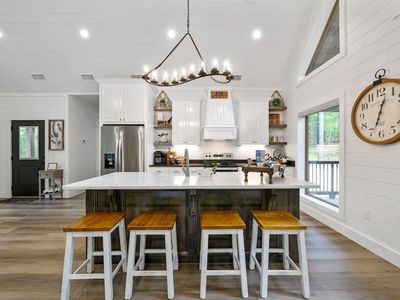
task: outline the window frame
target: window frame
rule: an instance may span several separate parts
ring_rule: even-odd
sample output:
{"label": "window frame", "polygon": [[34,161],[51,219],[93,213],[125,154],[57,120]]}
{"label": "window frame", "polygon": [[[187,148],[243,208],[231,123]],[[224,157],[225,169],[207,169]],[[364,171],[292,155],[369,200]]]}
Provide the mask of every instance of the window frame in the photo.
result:
{"label": "window frame", "polygon": [[[297,86],[299,86],[324,70],[328,68],[343,58],[346,54],[347,45],[346,40],[346,6],[345,1],[341,0],[335,0],[329,8],[325,8],[325,11],[321,13],[319,20],[317,21],[317,25],[325,21],[324,26],[316,26],[312,31],[312,35],[308,41],[304,57],[302,63],[301,62],[300,74],[297,81]],[[336,6],[336,3],[338,3],[339,15],[339,46],[340,50],[339,53],[311,72],[306,75],[308,69],[314,56],[317,52],[317,48],[320,46],[321,40],[330,21],[334,10]]]}
{"label": "window frame", "polygon": [[[339,105],[334,105],[316,112],[313,112],[305,116],[305,132],[304,130],[305,138],[305,154],[304,158],[305,164],[304,168],[305,172],[305,178],[308,182],[309,180],[309,169],[308,158],[309,142],[308,144],[309,136],[308,117],[313,114],[321,112],[325,112],[329,111],[329,109],[333,108],[337,109],[338,114],[339,112],[339,121],[340,119],[340,109]],[[329,202],[310,193],[308,188],[304,189],[304,194],[315,199],[315,200],[324,202],[324,203],[333,207],[334,208],[339,208],[339,207]],[[340,127],[339,130],[339,148],[341,143]],[[341,166],[340,157],[340,153],[339,156],[339,177],[340,175],[340,164]],[[340,191],[341,187],[339,183],[339,204],[340,206]]]}
{"label": "window frame", "polygon": [[325,213],[331,216],[341,220],[345,219],[345,162],[345,130],[346,132],[345,123],[345,97],[344,92],[342,93],[329,95],[325,97],[326,101],[312,101],[309,103],[319,103],[312,106],[305,107],[304,109],[297,114],[298,120],[298,124],[297,139],[298,137],[297,152],[298,162],[295,163],[298,165],[297,175],[299,179],[306,180],[306,162],[305,158],[306,152],[306,120],[306,116],[318,111],[325,110],[331,107],[339,106],[340,137],[339,150],[339,159],[340,163],[339,176],[339,187],[340,185],[339,195],[340,199],[338,208],[306,194],[305,189],[301,189],[300,193],[300,197],[302,204],[311,208]]}

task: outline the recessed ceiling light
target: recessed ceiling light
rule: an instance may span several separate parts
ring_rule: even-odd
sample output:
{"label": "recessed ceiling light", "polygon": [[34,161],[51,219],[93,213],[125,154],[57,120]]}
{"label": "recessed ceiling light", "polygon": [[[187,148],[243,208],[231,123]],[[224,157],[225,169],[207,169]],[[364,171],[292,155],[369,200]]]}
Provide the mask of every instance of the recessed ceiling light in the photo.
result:
{"label": "recessed ceiling light", "polygon": [[170,39],[174,39],[176,36],[176,31],[172,29],[169,29],[167,33],[167,35]]}
{"label": "recessed ceiling light", "polygon": [[257,40],[261,38],[262,32],[261,34],[261,30],[257,29],[255,30],[254,30],[252,34],[253,38],[253,39]]}
{"label": "recessed ceiling light", "polygon": [[89,38],[89,34],[90,35],[88,30],[86,29],[81,29],[80,32],[80,36],[85,39]]}

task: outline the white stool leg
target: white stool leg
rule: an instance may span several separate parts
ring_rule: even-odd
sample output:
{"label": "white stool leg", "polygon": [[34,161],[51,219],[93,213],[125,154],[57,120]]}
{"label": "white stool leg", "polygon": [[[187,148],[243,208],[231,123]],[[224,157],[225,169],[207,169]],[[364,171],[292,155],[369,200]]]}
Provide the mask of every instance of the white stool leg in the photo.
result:
{"label": "white stool leg", "polygon": [[136,241],[136,235],[135,231],[130,231],[129,246],[128,254],[127,271],[126,279],[125,294],[125,299],[129,299],[132,297],[133,285],[133,269],[135,265],[135,261]]}
{"label": "white stool leg", "polygon": [[232,236],[232,247],[233,253],[232,257],[233,259],[233,266],[235,270],[237,270],[239,269],[239,265],[237,263],[238,259],[239,261],[238,252],[238,243],[237,236],[238,235],[234,234]]}
{"label": "white stool leg", "polygon": [[121,221],[119,224],[119,234],[120,242],[121,256],[121,260],[123,260],[122,266],[123,272],[126,272],[127,270],[127,256],[126,241],[125,222],[126,221],[122,220]]}
{"label": "white stool leg", "polygon": [[73,248],[74,244],[72,235],[71,233],[67,233],[66,238],[66,246],[65,250],[64,263],[63,276],[62,283],[61,300],[69,300],[70,292],[70,275],[72,274],[73,264]]}
{"label": "white stool leg", "polygon": [[253,217],[252,226],[251,247],[249,258],[249,268],[250,270],[254,270],[255,266],[255,263],[253,257],[256,257],[256,252],[258,236],[258,225],[255,219]]}
{"label": "white stool leg", "polygon": [[201,299],[205,299],[206,295],[206,282],[207,278],[206,271],[207,273],[208,245],[208,232],[203,230],[201,234],[202,238],[201,239],[201,272],[200,293],[200,297]]}
{"label": "white stool leg", "polygon": [[261,298],[267,298],[268,290],[268,272],[269,266],[268,268],[269,260],[269,249],[270,231],[266,230],[262,230],[262,247],[261,268],[260,289],[260,294]]}
{"label": "white stool leg", "polygon": [[244,298],[248,298],[248,289],[247,276],[247,272],[245,258],[244,239],[243,234],[243,230],[239,230],[238,233],[238,238],[239,258],[241,277],[241,283],[242,297]]}
{"label": "white stool leg", "polygon": [[113,287],[112,268],[112,264],[111,247],[111,243],[110,232],[109,234],[108,232],[103,234],[103,246],[104,268],[104,276],[105,296],[105,300],[112,300],[113,298]]}
{"label": "white stool leg", "polygon": [[146,236],[147,235],[143,234],[141,235],[140,236],[140,243],[139,258],[140,262],[139,266],[139,270],[144,270],[145,264],[145,256],[146,240]]}
{"label": "white stool leg", "polygon": [[179,266],[178,255],[177,236],[176,227],[176,222],[172,230],[172,242],[173,254],[173,258],[174,270],[178,270]]}
{"label": "white stool leg", "polygon": [[87,237],[87,259],[89,259],[88,263],[87,264],[87,272],[89,273],[93,273],[94,269],[93,256],[93,242],[94,238],[92,237]]}
{"label": "white stool leg", "polygon": [[173,299],[174,297],[174,284],[173,275],[172,246],[172,242],[171,231],[167,231],[165,234],[165,239],[166,259],[167,283],[168,297],[168,299]]}
{"label": "white stool leg", "polygon": [[307,257],[306,253],[305,232],[306,231],[302,230],[297,234],[299,253],[299,263],[302,274],[302,278],[301,279],[303,294],[304,298],[309,299],[310,297],[309,277],[308,272]]}
{"label": "white stool leg", "polygon": [[283,266],[285,270],[289,270],[289,262],[287,258],[289,257],[289,235],[287,234],[283,234]]}

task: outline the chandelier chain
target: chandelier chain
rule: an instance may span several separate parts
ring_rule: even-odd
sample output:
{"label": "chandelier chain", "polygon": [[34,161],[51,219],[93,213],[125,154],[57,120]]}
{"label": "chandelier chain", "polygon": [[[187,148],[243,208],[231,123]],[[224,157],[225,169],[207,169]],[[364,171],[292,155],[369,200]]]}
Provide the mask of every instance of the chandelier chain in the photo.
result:
{"label": "chandelier chain", "polygon": [[189,4],[190,6],[189,0],[187,0],[187,33],[189,33],[190,29],[190,9]]}

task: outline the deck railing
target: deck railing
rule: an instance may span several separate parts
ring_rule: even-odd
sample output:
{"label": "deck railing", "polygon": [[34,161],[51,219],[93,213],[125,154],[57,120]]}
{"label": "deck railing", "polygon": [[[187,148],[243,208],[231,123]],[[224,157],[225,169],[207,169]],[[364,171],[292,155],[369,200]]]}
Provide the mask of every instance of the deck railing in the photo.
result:
{"label": "deck railing", "polygon": [[312,188],[307,191],[311,194],[328,195],[330,199],[334,199],[339,192],[339,161],[320,161],[308,161],[308,180],[312,182],[320,185],[320,188]]}

